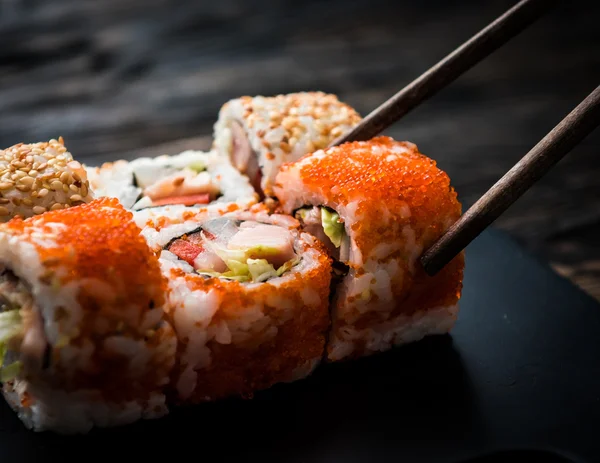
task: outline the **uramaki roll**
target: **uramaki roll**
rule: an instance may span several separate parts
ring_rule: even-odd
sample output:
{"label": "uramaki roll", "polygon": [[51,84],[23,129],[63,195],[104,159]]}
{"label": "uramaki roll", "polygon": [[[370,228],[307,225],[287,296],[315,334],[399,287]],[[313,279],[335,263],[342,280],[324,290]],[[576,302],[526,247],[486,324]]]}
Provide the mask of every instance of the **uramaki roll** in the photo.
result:
{"label": "uramaki roll", "polygon": [[166,281],[162,275],[157,258],[148,248],[132,218],[115,199],[104,198],[87,204],[44,214],[24,220],[16,218],[0,226],[0,293],[2,305],[0,309],[0,349],[3,362],[2,379],[4,396],[27,427],[37,431],[52,431],[60,433],[86,433],[92,428],[127,424],[142,418],[157,418],[167,413],[163,391],[175,361],[176,339],[164,316]]}
{"label": "uramaki roll", "polygon": [[271,96],[246,96],[231,100],[223,105],[214,128],[214,149],[221,154],[230,157],[234,166],[247,175],[257,191],[261,191],[268,196],[272,196],[272,187],[280,167],[283,163],[295,161],[305,154],[327,147],[332,141],[359,123],[361,119],[360,115],[352,108],[338,99],[336,95],[319,92],[300,92],[290,94]]}
{"label": "uramaki roll", "polygon": [[50,210],[57,210],[90,202],[93,198],[85,170],[79,162],[73,159],[72,155],[65,146],[62,137],[45,142],[28,144],[20,143],[0,151],[0,222],[5,222],[16,216],[26,218],[44,213]]}
{"label": "uramaki roll", "polygon": [[447,176],[432,160],[420,153],[414,144],[379,137],[370,141],[349,143],[307,156],[296,162],[283,166],[276,182],[275,191],[283,210],[299,218],[305,231],[312,233],[326,245],[330,254],[338,263],[339,281],[334,290],[335,296],[332,303],[332,329],[328,343],[328,360],[336,360],[363,356],[422,338],[427,335],[446,333],[451,329],[457,316],[463,276],[464,255],[458,256],[433,278],[426,275],[418,260],[420,254],[447,230],[461,215],[461,206]]}
{"label": "uramaki roll", "polygon": [[96,197],[115,197],[127,208],[134,211],[165,208],[198,206],[225,211],[229,205],[234,204],[240,207],[245,207],[257,203],[258,197],[247,177],[243,175],[225,159],[214,152],[188,150],[175,155],[163,155],[155,157],[140,157],[131,161],[121,160],[114,162],[108,162],[96,167],[85,166],[90,180],[91,187]]}
{"label": "uramaki roll", "polygon": [[329,259],[321,244],[310,235],[297,230],[297,222],[288,216],[280,216],[246,211],[205,219],[198,218],[195,228],[175,237],[167,230],[175,225],[172,220],[154,236],[164,247],[159,260],[169,281],[169,314],[179,339],[178,360],[173,380],[175,403],[195,403],[229,397],[246,397],[281,382],[289,382],[303,378],[311,373],[323,357],[326,333],[329,325],[328,302],[331,268]]}

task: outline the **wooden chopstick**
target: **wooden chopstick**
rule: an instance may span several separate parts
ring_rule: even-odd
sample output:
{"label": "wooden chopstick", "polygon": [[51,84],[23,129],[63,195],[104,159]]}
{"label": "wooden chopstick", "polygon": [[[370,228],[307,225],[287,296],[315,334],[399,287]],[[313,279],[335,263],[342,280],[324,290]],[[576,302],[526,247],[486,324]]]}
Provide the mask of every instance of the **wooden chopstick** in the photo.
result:
{"label": "wooden chopstick", "polygon": [[600,85],[571,112],[471,207],[460,218],[441,238],[422,255],[421,262],[428,275],[434,275],[445,266],[538,180],[600,124]]}
{"label": "wooden chopstick", "polygon": [[455,80],[461,75],[519,33],[541,16],[555,4],[558,0],[522,0],[474,36],[369,114],[355,127],[332,142],[329,146],[334,146],[351,141],[361,141],[368,140],[379,134],[421,103]]}

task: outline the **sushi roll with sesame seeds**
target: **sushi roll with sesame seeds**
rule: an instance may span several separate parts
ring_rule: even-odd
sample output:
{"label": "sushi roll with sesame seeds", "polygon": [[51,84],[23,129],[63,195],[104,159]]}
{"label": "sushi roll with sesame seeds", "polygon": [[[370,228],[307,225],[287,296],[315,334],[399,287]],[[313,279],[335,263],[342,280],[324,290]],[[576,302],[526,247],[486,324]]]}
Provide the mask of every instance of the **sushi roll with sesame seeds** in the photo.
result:
{"label": "sushi roll with sesame seeds", "polygon": [[95,197],[115,197],[128,209],[134,211],[176,206],[186,207],[197,206],[208,207],[212,209],[223,209],[232,204],[244,207],[258,202],[258,196],[246,177],[241,174],[228,162],[213,152],[206,152],[189,150],[175,155],[164,155],[152,158],[148,157],[137,158],[132,161],[120,160],[95,167],[85,165]]}
{"label": "sushi roll with sesame seeds", "polygon": [[455,323],[462,286],[464,255],[460,254],[434,277],[428,277],[418,261],[420,254],[437,240],[461,215],[461,206],[447,176],[432,160],[420,153],[414,144],[395,141],[387,137],[379,137],[369,141],[348,143],[306,156],[298,161],[283,166],[276,180],[275,191],[283,211],[298,218],[304,231],[312,234],[324,244],[333,260],[335,271],[332,302],[332,328],[328,338],[327,358],[331,361],[361,357],[420,339],[427,335],[447,333]]}
{"label": "sushi roll with sesame seeds", "polygon": [[166,283],[156,257],[148,248],[131,216],[115,199],[102,198],[87,204],[50,212],[26,219],[16,218],[0,226],[0,376],[4,397],[28,429],[66,434],[86,433],[93,428],[128,424],[140,419],[159,418],[167,413],[164,391],[174,365],[177,341],[164,313]]}
{"label": "sushi roll with sesame seeds", "polygon": [[234,166],[249,177],[256,190],[267,196],[272,196],[272,187],[279,168],[284,163],[294,161],[306,154],[327,147],[332,141],[358,124],[362,117],[352,108],[338,99],[336,95],[319,92],[301,92],[268,97],[262,96],[246,96],[228,101],[221,108],[218,119],[214,127],[214,149],[231,160]]}
{"label": "sushi roll with sesame seeds", "polygon": [[153,244],[161,244],[160,263],[169,282],[169,316],[179,341],[177,364],[172,381],[173,403],[190,404],[230,397],[244,398],[279,383],[295,381],[307,377],[321,361],[325,347],[325,336],[329,324],[328,301],[331,273],[330,260],[319,242],[310,235],[299,231],[297,221],[289,216],[271,215],[263,211],[239,211],[218,216],[183,217],[179,225],[172,219],[155,230]]}
{"label": "sushi roll with sesame seeds", "polygon": [[20,143],[0,151],[0,222],[5,222],[16,216],[27,218],[47,212],[90,202],[93,198],[85,170],[79,162],[73,159],[72,155],[65,146],[62,137],[57,140],[53,139],[48,142],[44,142],[29,144]]}

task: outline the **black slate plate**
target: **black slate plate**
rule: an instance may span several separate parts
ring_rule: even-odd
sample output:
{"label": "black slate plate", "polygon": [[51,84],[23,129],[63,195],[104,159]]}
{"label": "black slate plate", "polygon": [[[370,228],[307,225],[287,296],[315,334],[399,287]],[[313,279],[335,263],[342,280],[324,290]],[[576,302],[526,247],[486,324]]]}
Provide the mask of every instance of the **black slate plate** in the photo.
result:
{"label": "black slate plate", "polygon": [[96,432],[84,437],[65,437],[27,432],[5,405],[0,410],[0,461],[57,461],[95,454],[136,454],[136,461],[148,461],[167,449],[174,458],[191,458],[182,454],[191,450],[195,460],[223,461],[340,462],[399,462],[600,461],[600,305],[526,253],[498,231],[487,231],[467,248],[467,270],[460,319],[451,336],[436,337],[383,354],[351,363],[327,366],[306,381],[276,387],[250,401],[229,401],[177,410],[163,420],[142,423],[118,429]]}

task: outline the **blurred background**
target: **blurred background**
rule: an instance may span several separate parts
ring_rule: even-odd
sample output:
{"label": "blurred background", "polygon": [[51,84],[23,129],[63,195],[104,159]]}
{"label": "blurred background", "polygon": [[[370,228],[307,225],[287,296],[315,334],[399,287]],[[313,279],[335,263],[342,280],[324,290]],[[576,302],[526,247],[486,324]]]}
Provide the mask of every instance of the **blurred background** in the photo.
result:
{"label": "blurred background", "polygon": [[[186,1],[146,0],[0,0],[0,147],[64,137],[67,147],[78,160],[92,165],[116,159],[176,153],[188,148],[207,149],[220,105],[241,95],[269,95],[305,90],[331,91],[365,115],[511,6],[517,1],[391,0],[208,0]],[[466,209],[600,83],[600,2],[563,1],[557,8],[446,89],[402,119],[386,134],[413,142],[449,173]],[[596,131],[494,224],[600,300],[600,130]]]}

